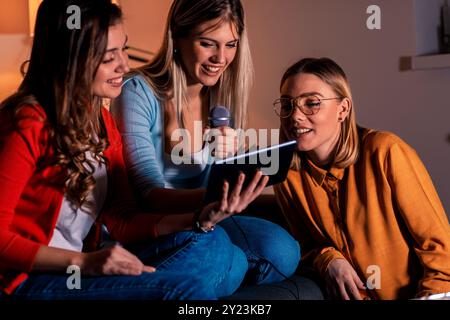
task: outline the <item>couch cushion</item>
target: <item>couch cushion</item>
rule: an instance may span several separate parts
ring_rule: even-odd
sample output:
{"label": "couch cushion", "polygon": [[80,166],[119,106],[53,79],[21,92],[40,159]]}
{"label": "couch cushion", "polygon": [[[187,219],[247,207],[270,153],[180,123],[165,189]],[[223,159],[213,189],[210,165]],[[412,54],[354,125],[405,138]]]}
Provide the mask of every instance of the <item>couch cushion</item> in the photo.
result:
{"label": "couch cushion", "polygon": [[238,289],[233,295],[221,298],[221,300],[324,300],[324,295],[320,287],[315,281],[308,277],[297,275],[295,275],[283,281],[273,284],[244,286]]}

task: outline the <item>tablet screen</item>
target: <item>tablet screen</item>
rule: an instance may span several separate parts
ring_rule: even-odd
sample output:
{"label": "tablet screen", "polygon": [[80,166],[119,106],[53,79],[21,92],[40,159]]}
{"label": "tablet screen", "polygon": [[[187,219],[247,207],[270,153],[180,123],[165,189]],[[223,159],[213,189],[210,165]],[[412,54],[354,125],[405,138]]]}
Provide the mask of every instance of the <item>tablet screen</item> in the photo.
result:
{"label": "tablet screen", "polygon": [[243,187],[243,189],[249,184],[258,169],[262,170],[263,174],[268,176],[269,180],[267,186],[273,185],[281,182],[285,180],[290,167],[296,144],[295,140],[264,148],[249,151],[249,152],[221,160],[217,161],[212,165],[205,198],[206,203],[217,201],[221,199],[223,183],[225,179],[230,184],[229,193],[233,189],[237,181],[240,172],[244,173],[246,177]]}

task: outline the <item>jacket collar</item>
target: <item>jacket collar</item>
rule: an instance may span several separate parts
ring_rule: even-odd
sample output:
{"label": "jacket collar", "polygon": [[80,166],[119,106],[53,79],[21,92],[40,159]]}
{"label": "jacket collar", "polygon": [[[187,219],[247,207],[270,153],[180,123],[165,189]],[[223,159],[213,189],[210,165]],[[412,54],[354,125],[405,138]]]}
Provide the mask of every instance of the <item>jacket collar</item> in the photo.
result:
{"label": "jacket collar", "polygon": [[303,160],[306,165],[306,168],[308,172],[309,172],[311,176],[319,186],[323,186],[322,185],[327,176],[333,180],[342,180],[344,176],[345,169],[343,168],[332,167],[328,170],[321,168],[315,164],[312,160],[305,156]]}

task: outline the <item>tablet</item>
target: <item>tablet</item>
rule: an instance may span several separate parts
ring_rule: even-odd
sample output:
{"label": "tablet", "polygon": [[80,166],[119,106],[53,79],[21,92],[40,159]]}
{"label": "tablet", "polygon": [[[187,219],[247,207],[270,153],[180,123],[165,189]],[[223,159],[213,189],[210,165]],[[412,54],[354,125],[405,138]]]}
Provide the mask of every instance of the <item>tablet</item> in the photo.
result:
{"label": "tablet", "polygon": [[291,164],[295,148],[297,142],[295,140],[264,148],[249,151],[245,153],[221,160],[215,161],[212,165],[209,177],[205,199],[206,203],[221,200],[223,184],[224,180],[228,181],[230,187],[229,192],[233,189],[237,181],[240,172],[244,173],[246,177],[244,182],[243,189],[250,183],[255,173],[259,169],[269,177],[268,186],[279,183],[285,180]]}

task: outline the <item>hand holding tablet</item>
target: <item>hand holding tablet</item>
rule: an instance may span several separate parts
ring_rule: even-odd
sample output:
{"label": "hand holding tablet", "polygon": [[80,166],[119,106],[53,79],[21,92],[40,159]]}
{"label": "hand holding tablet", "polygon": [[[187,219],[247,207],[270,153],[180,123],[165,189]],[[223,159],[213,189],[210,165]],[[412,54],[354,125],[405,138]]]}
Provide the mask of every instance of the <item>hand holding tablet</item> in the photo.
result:
{"label": "hand holding tablet", "polygon": [[228,182],[231,191],[238,181],[239,175],[241,173],[245,174],[245,180],[242,189],[245,189],[249,184],[257,171],[261,170],[263,174],[268,176],[269,180],[266,186],[277,184],[285,180],[290,166],[295,148],[296,141],[290,141],[277,145],[250,151],[246,153],[221,160],[215,162],[212,166],[207,188],[205,199],[206,203],[220,200],[222,193],[224,180]]}

